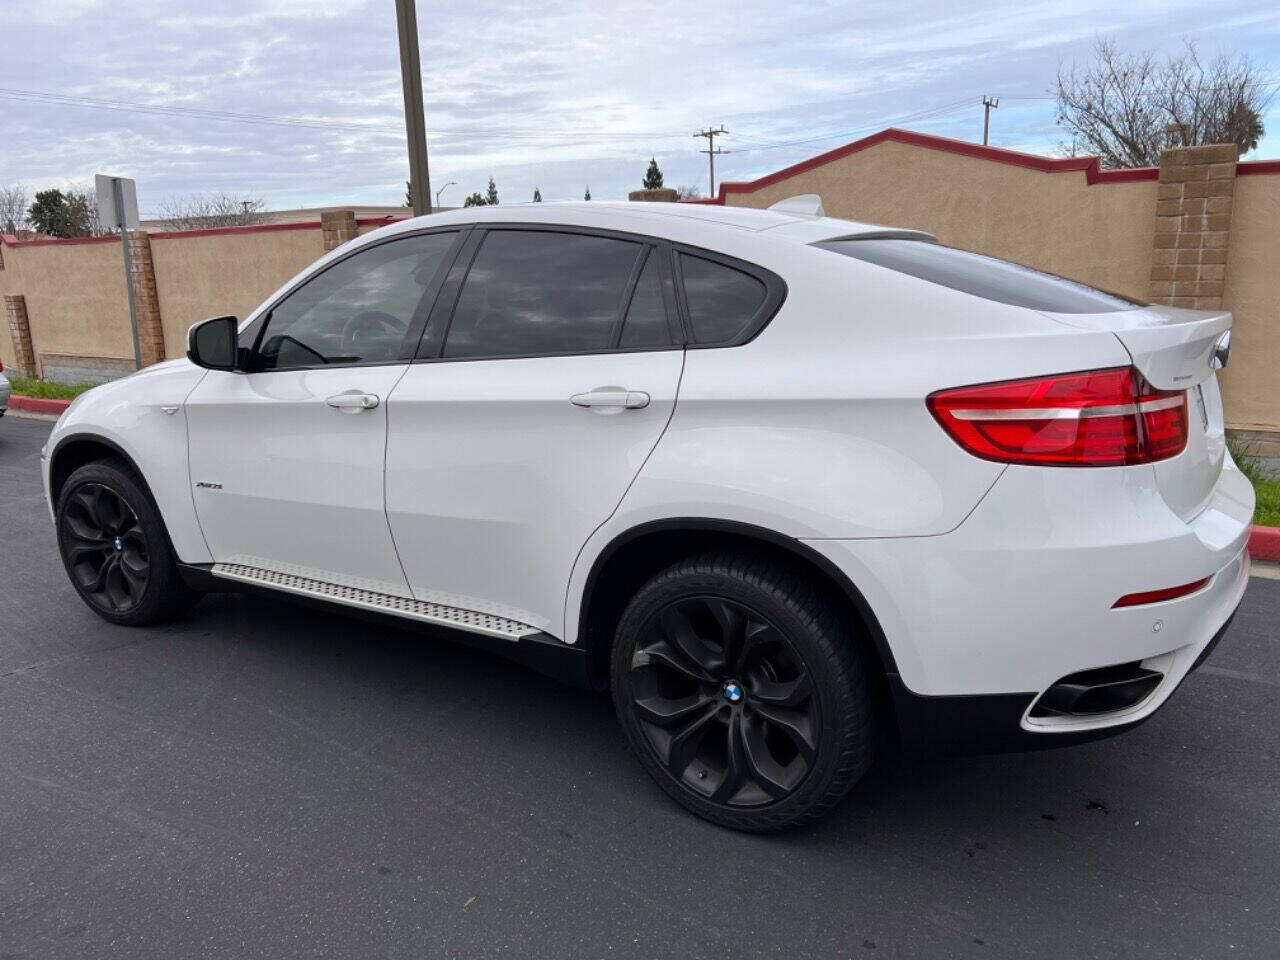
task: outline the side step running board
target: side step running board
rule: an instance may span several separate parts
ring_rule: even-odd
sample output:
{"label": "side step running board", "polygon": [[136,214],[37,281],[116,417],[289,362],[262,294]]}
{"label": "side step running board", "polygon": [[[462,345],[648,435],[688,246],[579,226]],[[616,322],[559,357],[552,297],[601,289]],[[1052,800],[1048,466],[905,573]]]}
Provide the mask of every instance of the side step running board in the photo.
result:
{"label": "side step running board", "polygon": [[416,600],[240,564],[215,562],[210,572],[216,577],[356,607],[511,641],[542,633],[536,627],[503,617],[429,602]]}

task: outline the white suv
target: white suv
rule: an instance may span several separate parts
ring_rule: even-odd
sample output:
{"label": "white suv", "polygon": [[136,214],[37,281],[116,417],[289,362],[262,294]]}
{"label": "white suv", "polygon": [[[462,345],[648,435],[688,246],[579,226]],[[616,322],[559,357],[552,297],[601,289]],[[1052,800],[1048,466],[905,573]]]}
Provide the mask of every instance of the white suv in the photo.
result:
{"label": "white suv", "polygon": [[200,591],[261,588],[439,629],[585,686],[611,689],[619,717],[642,763],[667,792],[701,816],[742,830],[774,830],[825,812],[860,778],[881,745],[987,750],[1067,743],[1130,727],[1157,709],[1222,634],[1246,587],[1253,491],[1226,451],[1215,367],[1225,362],[1230,314],[1147,307],[1049,275],[939,245],[929,235],[831,219],[797,201],[776,212],[688,205],[594,203],[471,209],[394,224],[332,251],[242,322],[220,317],[192,328],[188,354],[79,397],[51,435],[43,470],[65,566],[78,592],[112,623],[143,624],[188,606]]}

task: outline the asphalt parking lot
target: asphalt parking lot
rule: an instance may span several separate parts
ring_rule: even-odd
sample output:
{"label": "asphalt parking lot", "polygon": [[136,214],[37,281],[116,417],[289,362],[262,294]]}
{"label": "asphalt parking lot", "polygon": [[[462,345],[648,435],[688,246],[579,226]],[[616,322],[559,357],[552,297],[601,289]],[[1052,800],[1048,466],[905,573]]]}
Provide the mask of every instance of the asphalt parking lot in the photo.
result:
{"label": "asphalt parking lot", "polygon": [[1280,948],[1280,581],[1255,578],[1233,628],[1214,655],[1159,715],[1126,736],[1078,747],[1025,755],[879,764],[830,819],[800,832],[765,838],[736,835],[693,819],[665,798],[628,755],[608,702],[462,647],[269,600],[211,595],[181,621],[145,631],[114,628],[97,619],[75,596],[62,571],[38,480],[38,452],[51,424],[9,416],[0,421],[0,959],[245,957],[785,957],[1126,957],[1276,957]]}

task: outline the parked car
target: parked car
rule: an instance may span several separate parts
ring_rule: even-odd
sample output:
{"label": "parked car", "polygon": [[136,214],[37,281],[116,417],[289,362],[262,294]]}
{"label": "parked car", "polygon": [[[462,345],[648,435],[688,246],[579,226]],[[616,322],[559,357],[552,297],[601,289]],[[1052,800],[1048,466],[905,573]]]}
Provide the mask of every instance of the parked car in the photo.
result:
{"label": "parked car", "polygon": [[4,372],[3,362],[0,362],[0,417],[6,413],[11,394],[11,386],[9,381]]}
{"label": "parked car", "polygon": [[769,831],[817,817],[843,797],[883,747],[991,751],[1072,743],[1130,728],[1161,706],[1222,635],[1247,585],[1253,490],[1226,452],[1216,368],[1226,360],[1231,315],[1147,306],[1027,268],[939,245],[930,235],[826,218],[811,199],[767,211],[687,204],[558,204],[470,209],[393,224],[339,247],[285,285],[242,323],[225,316],[192,327],[188,355],[83,394],[54,429],[43,472],[63,560],[76,591],[108,622],[142,625],[187,608],[202,591],[252,589],[291,594],[407,624],[434,626],[588,688],[610,688],[619,719],[642,764],[667,793],[702,817],[740,830]]}

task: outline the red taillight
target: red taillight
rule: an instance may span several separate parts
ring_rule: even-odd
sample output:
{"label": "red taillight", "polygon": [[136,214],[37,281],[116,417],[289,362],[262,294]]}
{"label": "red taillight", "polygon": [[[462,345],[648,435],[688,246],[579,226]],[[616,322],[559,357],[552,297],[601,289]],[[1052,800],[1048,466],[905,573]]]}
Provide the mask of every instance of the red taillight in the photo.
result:
{"label": "red taillight", "polygon": [[1126,367],[1048,376],[939,391],[927,397],[928,407],[940,424],[961,446],[978,457],[1005,463],[1068,466],[1097,466],[1143,464],[1176,456],[1187,443],[1187,392],[1152,389],[1135,369]]}
{"label": "red taillight", "polygon": [[1178,586],[1130,594],[1121,597],[1113,604],[1113,608],[1120,608],[1161,602],[1186,596],[1197,591],[1206,585],[1211,578],[1206,577],[1196,581]]}

